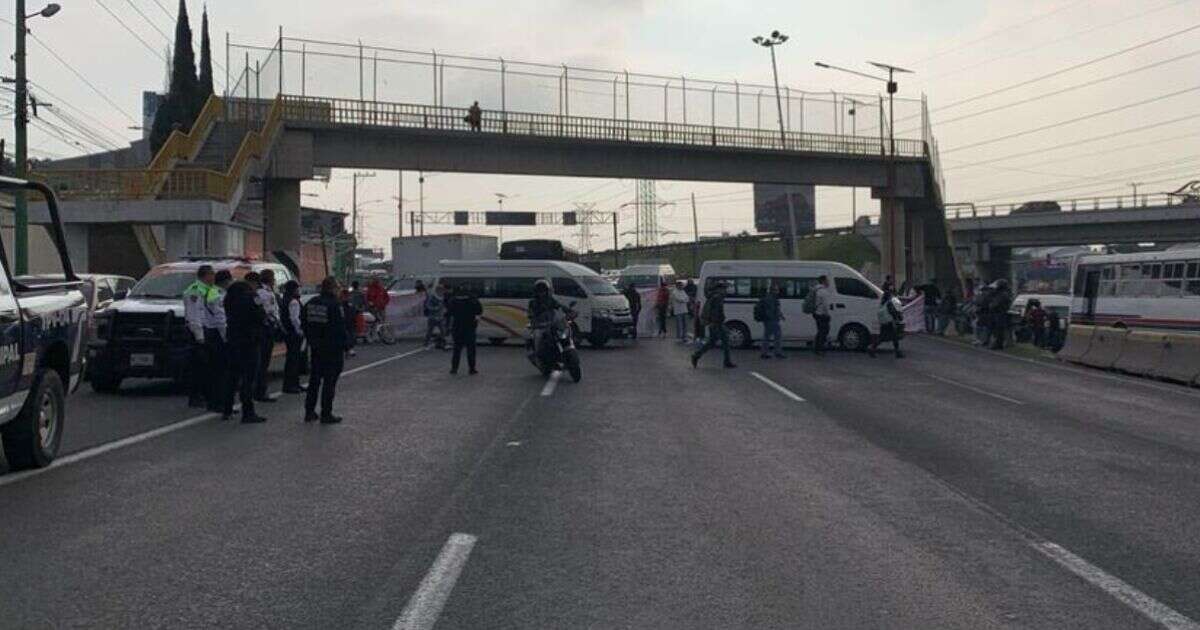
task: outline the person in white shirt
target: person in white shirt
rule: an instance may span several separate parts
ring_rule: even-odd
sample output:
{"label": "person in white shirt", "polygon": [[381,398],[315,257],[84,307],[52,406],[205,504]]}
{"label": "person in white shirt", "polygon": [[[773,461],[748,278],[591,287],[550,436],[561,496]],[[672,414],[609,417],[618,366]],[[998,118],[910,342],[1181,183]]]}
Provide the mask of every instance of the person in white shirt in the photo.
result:
{"label": "person in white shirt", "polygon": [[274,270],[266,269],[259,273],[259,285],[255,295],[255,303],[262,307],[267,317],[267,329],[262,337],[258,367],[258,371],[255,381],[254,398],[256,402],[271,403],[276,402],[268,396],[267,390],[269,369],[273,349],[280,332],[280,314],[278,300],[275,291],[275,279]]}
{"label": "person in white shirt", "polygon": [[281,328],[287,348],[282,392],[286,394],[297,394],[307,391],[299,382],[302,357],[302,348],[304,340],[301,316],[301,306],[299,284],[294,280],[290,280],[283,285],[281,299],[282,309],[287,314],[281,318]]}
{"label": "person in white shirt", "polygon": [[831,319],[830,312],[830,301],[829,280],[827,276],[823,275],[818,278],[818,283],[813,289],[815,293],[815,307],[812,314],[816,324],[817,330],[816,337],[814,341],[814,350],[817,355],[823,355],[827,345]]}
{"label": "person in white shirt", "polygon": [[690,310],[690,298],[684,289],[684,281],[677,281],[670,294],[670,303],[672,314],[676,324],[677,339],[679,343],[688,343],[688,318]]}

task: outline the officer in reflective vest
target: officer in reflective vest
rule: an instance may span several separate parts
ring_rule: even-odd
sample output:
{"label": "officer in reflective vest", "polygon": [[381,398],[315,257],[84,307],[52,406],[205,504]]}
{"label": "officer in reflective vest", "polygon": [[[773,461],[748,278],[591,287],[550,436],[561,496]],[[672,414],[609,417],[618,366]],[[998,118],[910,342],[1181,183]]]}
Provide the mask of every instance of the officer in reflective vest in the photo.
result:
{"label": "officer in reflective vest", "polygon": [[[341,422],[341,418],[333,414],[332,409],[338,379],[344,366],[344,354],[349,346],[349,338],[342,307],[339,298],[340,288],[336,279],[331,276],[322,281],[320,295],[308,302],[302,310],[302,325],[310,347],[311,361],[310,377],[306,398],[304,422],[319,420],[326,425]],[[321,414],[317,416],[316,407],[319,397],[321,404]]]}
{"label": "officer in reflective vest", "polygon": [[191,345],[188,364],[189,407],[207,407],[214,411],[221,399],[216,393],[216,382],[212,376],[212,369],[217,359],[223,355],[223,342],[209,302],[220,300],[220,295],[215,286],[215,275],[212,265],[200,265],[197,271],[197,279],[183,291],[183,303],[186,327],[191,335]]}

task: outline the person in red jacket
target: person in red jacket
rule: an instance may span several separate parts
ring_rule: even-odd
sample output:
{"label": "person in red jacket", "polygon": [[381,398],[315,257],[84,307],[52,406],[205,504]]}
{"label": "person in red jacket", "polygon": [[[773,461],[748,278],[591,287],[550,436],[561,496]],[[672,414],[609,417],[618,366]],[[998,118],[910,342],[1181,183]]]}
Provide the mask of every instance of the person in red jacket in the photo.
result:
{"label": "person in red jacket", "polygon": [[366,295],[366,299],[368,307],[373,316],[379,321],[385,321],[386,309],[390,301],[390,297],[387,291],[378,279],[372,279],[368,285]]}
{"label": "person in red jacket", "polygon": [[665,337],[667,333],[666,321],[670,298],[670,292],[666,281],[662,280],[656,292],[655,299],[655,307],[656,311],[659,337]]}

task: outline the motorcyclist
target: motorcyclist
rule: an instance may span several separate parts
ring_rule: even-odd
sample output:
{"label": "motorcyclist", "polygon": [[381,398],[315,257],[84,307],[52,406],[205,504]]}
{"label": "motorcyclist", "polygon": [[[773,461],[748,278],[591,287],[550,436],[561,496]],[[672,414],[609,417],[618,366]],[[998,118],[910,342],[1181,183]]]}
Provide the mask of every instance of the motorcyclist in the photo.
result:
{"label": "motorcyclist", "polygon": [[542,337],[541,330],[546,328],[553,323],[556,310],[561,310],[565,312],[566,308],[552,297],[549,283],[544,280],[538,280],[534,286],[534,296],[528,303],[528,310],[531,327],[539,331],[533,335],[536,352],[540,355]]}

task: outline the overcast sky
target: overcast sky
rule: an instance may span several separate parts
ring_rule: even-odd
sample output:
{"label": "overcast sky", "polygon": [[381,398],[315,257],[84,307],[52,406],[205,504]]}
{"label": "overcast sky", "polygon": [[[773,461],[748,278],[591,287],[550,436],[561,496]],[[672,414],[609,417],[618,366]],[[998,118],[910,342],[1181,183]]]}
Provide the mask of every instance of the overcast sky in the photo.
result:
{"label": "overcast sky", "polygon": [[[1200,0],[849,0],[821,3],[690,0],[686,2],[548,0],[497,2],[318,2],[310,0],[213,0],[208,2],[220,92],[224,78],[226,32],[235,44],[274,45],[282,17],[285,36],[490,57],[752,83],[770,83],[770,57],[749,38],[778,28],[792,37],[779,51],[781,82],[801,90],[878,94],[883,84],[814,67],[815,59],[869,72],[868,58],[914,69],[901,79],[900,96],[928,98],[945,168],[949,201],[990,202],[1126,194],[1137,181],[1142,193],[1173,189],[1200,174]],[[140,135],[142,90],[163,88],[165,59],[177,0],[76,0],[50,20],[32,19],[29,64],[33,90],[100,137],[67,141],[42,125],[30,132],[33,157],[58,157],[86,152],[72,142],[117,144]],[[428,173],[424,191],[426,210],[494,210],[497,191],[509,195],[505,210],[564,210],[586,201],[608,211],[634,199],[633,181]],[[753,230],[750,186],[660,181],[658,197],[682,202],[663,209],[665,241],[691,237],[691,215],[683,200],[696,192],[702,234]],[[365,241],[379,247],[396,234],[396,172],[382,172],[360,184]],[[305,89],[331,96],[357,96],[357,64],[309,62]],[[430,90],[423,75],[382,72],[379,99],[428,102]],[[307,184],[305,203],[336,209],[350,207],[350,172],[337,170],[328,184]],[[818,225],[844,225],[850,222],[851,194],[846,189],[818,188]],[[510,98],[510,108],[554,108],[554,86],[531,83]],[[464,105],[487,81],[449,74],[445,104]],[[808,112],[808,127],[862,125],[877,112],[863,111],[854,122],[831,109]],[[602,89],[580,84],[571,95],[573,110],[612,106]],[[556,228],[509,228],[505,238],[551,236],[574,242],[577,232]],[[12,0],[2,0],[4,50],[0,73],[10,77]],[[405,209],[416,209],[416,173],[405,173]],[[11,148],[11,92],[5,92],[0,115]],[[689,97],[690,120],[707,120],[709,103]],[[878,212],[867,191],[858,191],[859,214]],[[198,43],[201,2],[188,2]],[[233,74],[244,65],[244,51],[234,48]],[[605,248],[612,240],[605,226],[594,245]],[[462,231],[451,226],[428,227],[427,232]],[[626,228],[634,223],[631,209],[621,216]],[[632,116],[654,118],[647,105]],[[750,112],[742,111],[742,125],[754,125]],[[763,125],[776,123],[766,111]],[[42,4],[28,0],[30,13]]]}

